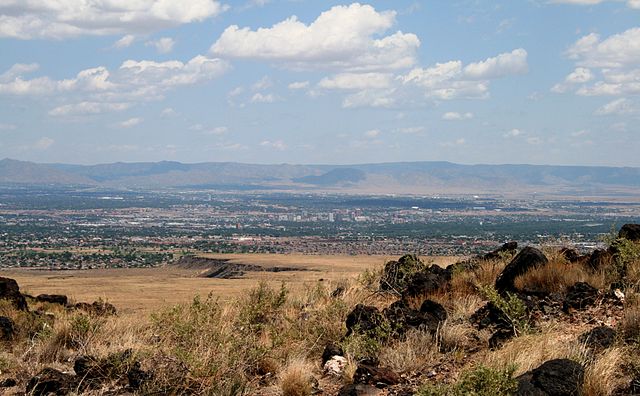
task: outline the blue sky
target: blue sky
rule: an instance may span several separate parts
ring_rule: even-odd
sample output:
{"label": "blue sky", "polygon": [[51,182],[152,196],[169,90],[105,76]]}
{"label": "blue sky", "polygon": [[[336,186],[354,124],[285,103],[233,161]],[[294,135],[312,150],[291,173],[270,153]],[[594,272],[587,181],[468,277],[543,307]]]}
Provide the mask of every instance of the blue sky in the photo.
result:
{"label": "blue sky", "polygon": [[228,161],[259,163],[348,163],[445,160],[460,163],[511,163],[640,166],[640,0],[398,1],[345,2],[292,0],[180,0],[7,0],[0,3],[0,156],[40,162],[92,163],[173,160],[185,162]]}

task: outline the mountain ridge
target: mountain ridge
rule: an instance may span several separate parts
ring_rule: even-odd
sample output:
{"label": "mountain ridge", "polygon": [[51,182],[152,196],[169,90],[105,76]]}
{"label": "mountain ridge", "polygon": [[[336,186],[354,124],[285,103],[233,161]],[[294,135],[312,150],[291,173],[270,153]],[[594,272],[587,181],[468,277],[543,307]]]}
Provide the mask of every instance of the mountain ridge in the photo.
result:
{"label": "mountain ridge", "polygon": [[489,193],[558,191],[571,194],[613,192],[640,193],[640,167],[580,166],[576,165],[480,164],[470,165],[441,161],[392,162],[336,165],[266,164],[255,164],[235,162],[213,162],[185,163],[174,161],[144,162],[121,162],[93,165],[56,164],[37,163],[3,158],[0,162],[0,183],[7,184],[40,185],[72,185],[111,188],[184,188],[202,186],[224,189],[234,185],[253,189],[352,192],[404,193],[410,192],[421,193],[449,192],[470,193],[480,191]]}

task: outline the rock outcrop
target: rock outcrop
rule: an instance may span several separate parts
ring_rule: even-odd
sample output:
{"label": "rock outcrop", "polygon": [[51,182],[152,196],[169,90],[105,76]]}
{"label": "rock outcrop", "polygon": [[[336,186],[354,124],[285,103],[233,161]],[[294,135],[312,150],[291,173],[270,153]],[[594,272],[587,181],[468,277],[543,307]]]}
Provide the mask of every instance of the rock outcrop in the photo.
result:
{"label": "rock outcrop", "polygon": [[545,362],[537,368],[524,374],[517,378],[519,385],[516,395],[521,396],[576,396],[580,395],[584,379],[584,368],[578,363],[574,361],[566,359],[556,359]]}
{"label": "rock outcrop", "polygon": [[26,311],[27,309],[27,303],[25,298],[20,292],[18,284],[15,280],[10,278],[0,277],[0,299],[4,299],[9,301],[13,304],[16,309]]}
{"label": "rock outcrop", "polygon": [[531,247],[525,247],[520,251],[498,276],[495,283],[496,290],[501,294],[508,292],[515,292],[516,290],[514,282],[517,277],[524,274],[533,269],[547,264],[548,260],[544,254],[538,249]]}

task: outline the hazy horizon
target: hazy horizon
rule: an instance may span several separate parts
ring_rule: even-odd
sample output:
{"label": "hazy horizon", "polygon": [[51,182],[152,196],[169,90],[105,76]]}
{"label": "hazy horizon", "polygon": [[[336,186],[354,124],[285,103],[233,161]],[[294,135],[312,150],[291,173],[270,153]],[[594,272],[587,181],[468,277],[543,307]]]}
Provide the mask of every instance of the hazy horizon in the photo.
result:
{"label": "hazy horizon", "polygon": [[82,0],[43,1],[28,4],[14,1],[0,5],[0,95],[0,157],[34,162],[89,165],[119,162],[233,162],[258,164],[343,165],[398,162],[445,161],[457,164],[639,167],[640,75],[640,3],[636,0],[537,0],[524,2],[463,0],[447,2],[406,0],[357,2],[286,0],[186,0],[176,6],[168,2],[148,0],[117,4],[109,1],[86,4]]}
{"label": "hazy horizon", "polygon": [[454,165],[473,166],[537,166],[560,167],[587,167],[636,168],[640,168],[640,166],[592,165],[594,164],[582,164],[528,163],[469,163],[449,161],[444,160],[438,161],[425,160],[409,161],[393,161],[371,162],[345,163],[318,163],[310,162],[306,163],[280,162],[251,162],[229,161],[203,161],[193,162],[173,160],[143,161],[130,160],[105,162],[85,163],[59,162],[42,162],[6,157],[0,159],[0,161],[7,160],[11,160],[25,162],[29,162],[42,165],[60,165],[83,166],[94,166],[118,164],[118,163],[127,164],[174,162],[186,165],[193,165],[211,163],[232,163],[248,165],[278,165],[301,166],[337,166],[342,167],[387,164],[416,163],[425,162],[425,163],[436,162],[449,163]]}

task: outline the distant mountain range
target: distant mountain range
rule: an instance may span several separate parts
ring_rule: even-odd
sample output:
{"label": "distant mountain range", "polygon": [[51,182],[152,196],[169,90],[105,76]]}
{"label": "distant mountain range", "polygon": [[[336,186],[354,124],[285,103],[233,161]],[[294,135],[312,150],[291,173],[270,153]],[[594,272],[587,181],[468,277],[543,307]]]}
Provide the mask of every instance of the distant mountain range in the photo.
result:
{"label": "distant mountain range", "polygon": [[267,190],[365,193],[432,194],[529,194],[535,192],[542,194],[563,195],[640,195],[640,168],[622,167],[523,165],[463,165],[446,162],[406,162],[348,165],[299,165],[281,164],[267,165],[220,162],[189,164],[177,162],[118,163],[95,165],[40,164],[9,159],[0,160],[0,184],[81,186],[101,188],[124,189],[194,188],[228,190]]}

